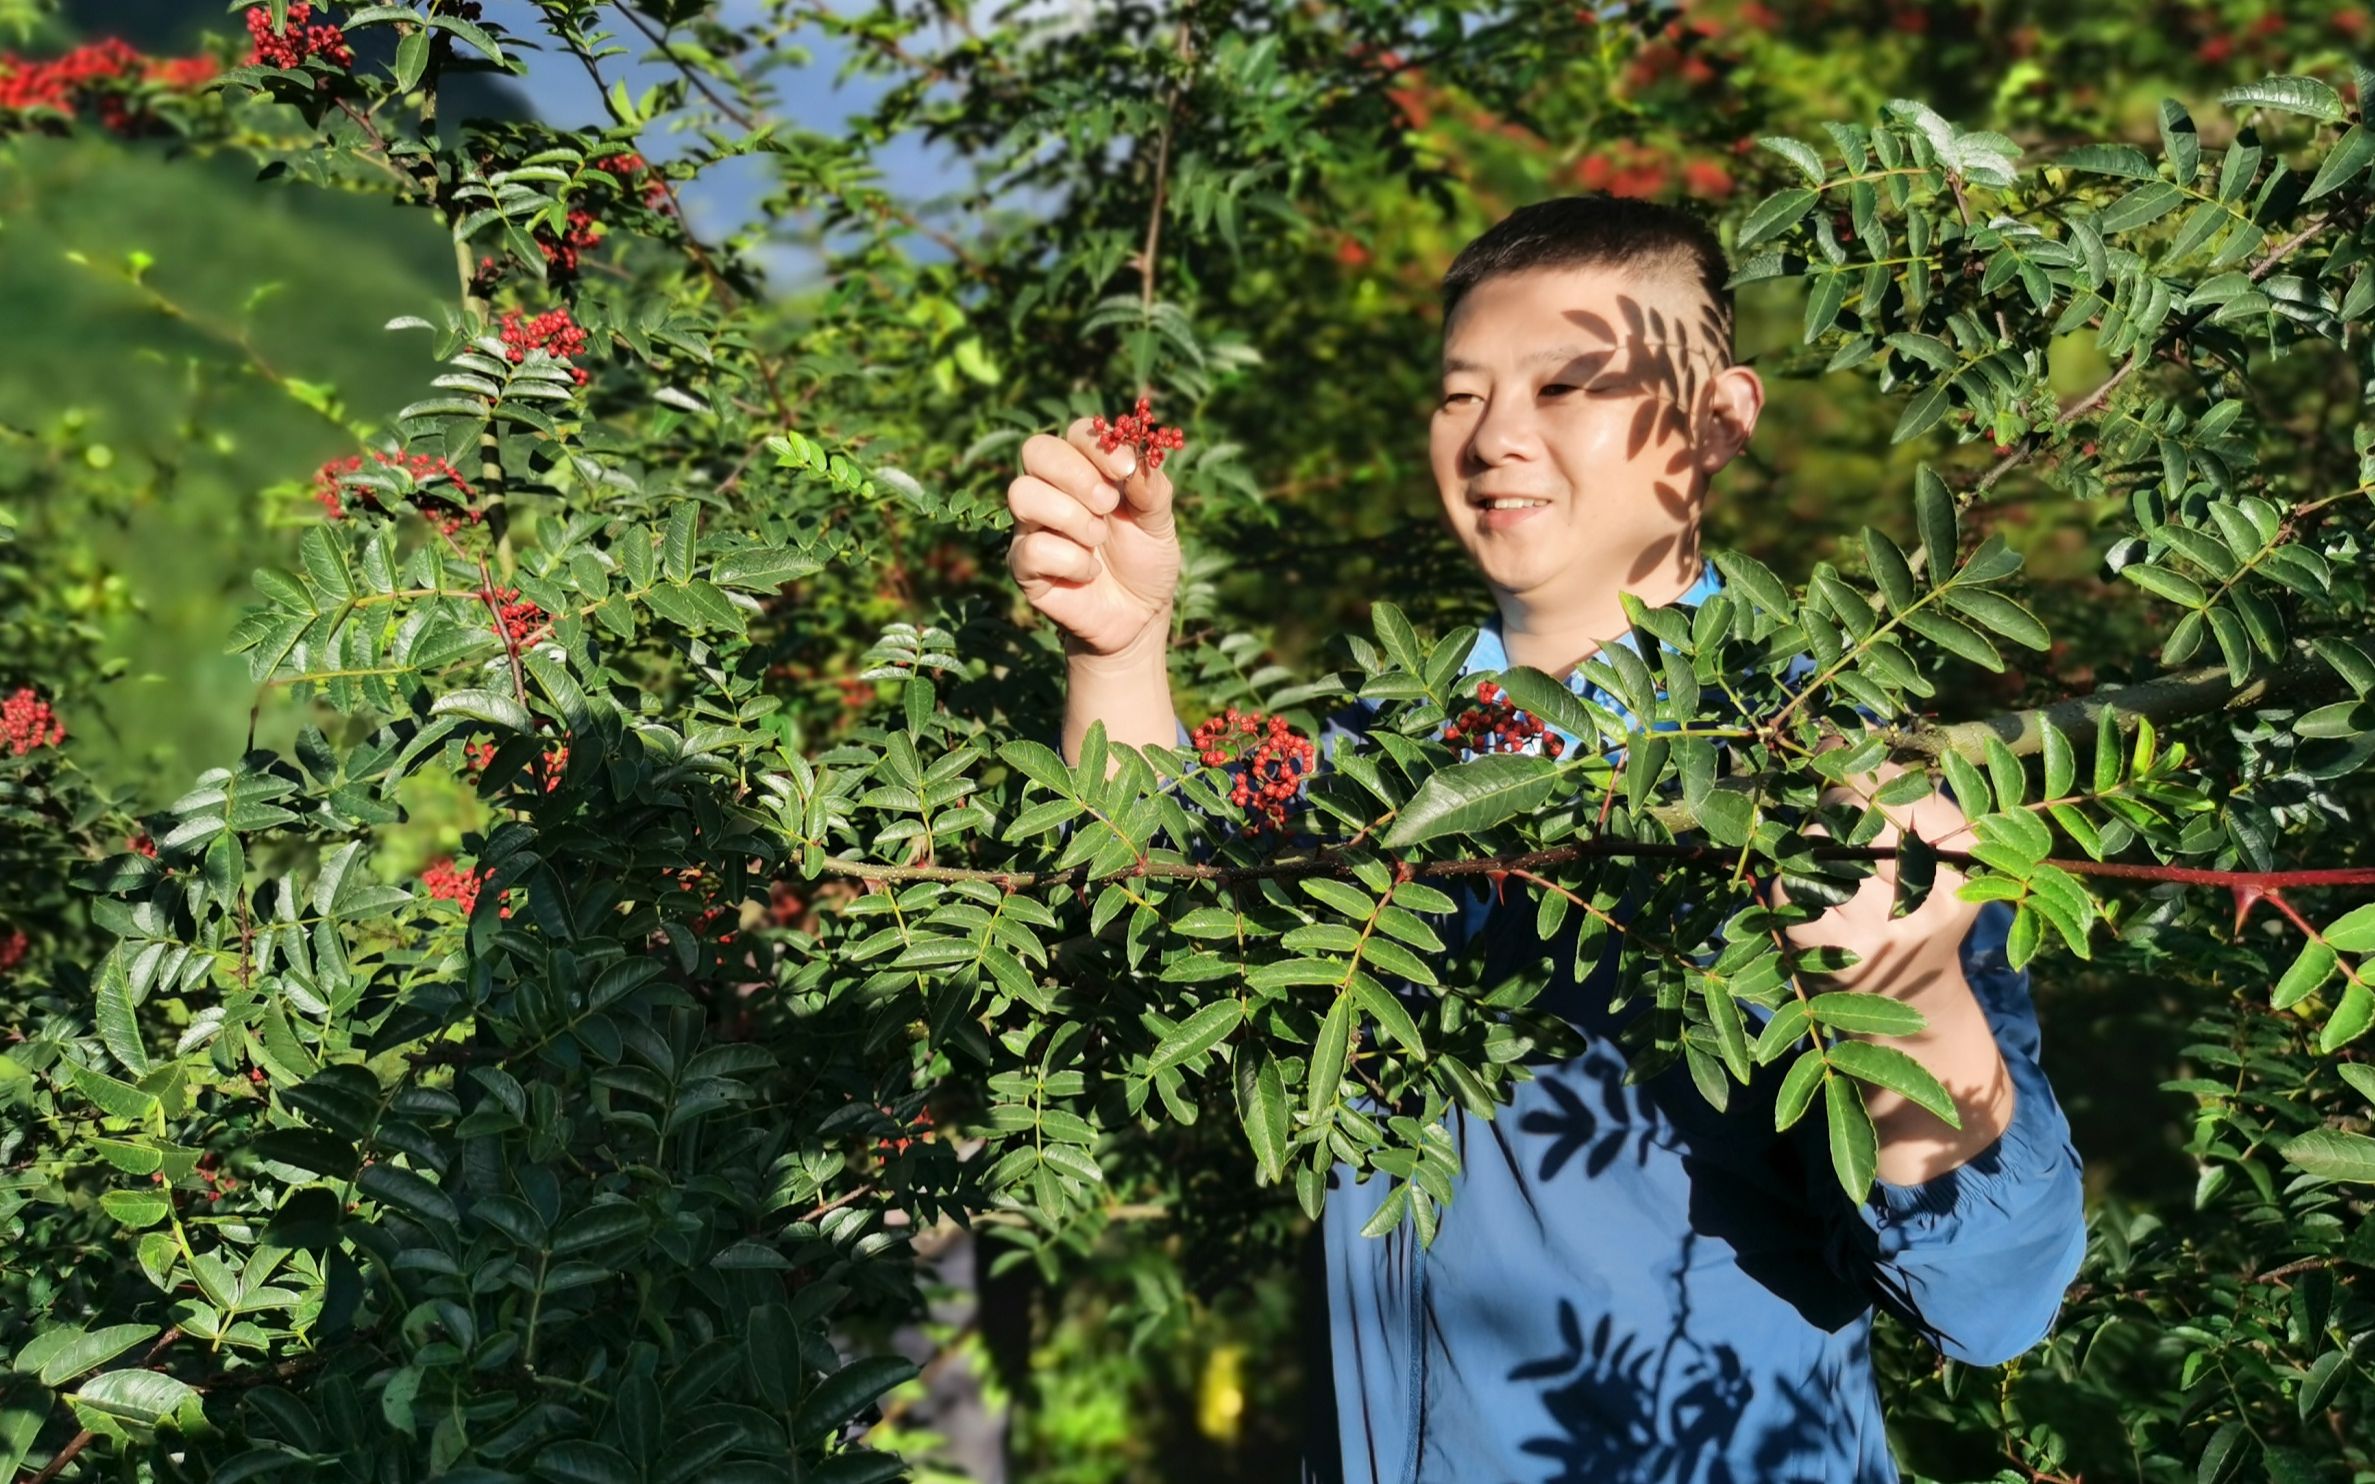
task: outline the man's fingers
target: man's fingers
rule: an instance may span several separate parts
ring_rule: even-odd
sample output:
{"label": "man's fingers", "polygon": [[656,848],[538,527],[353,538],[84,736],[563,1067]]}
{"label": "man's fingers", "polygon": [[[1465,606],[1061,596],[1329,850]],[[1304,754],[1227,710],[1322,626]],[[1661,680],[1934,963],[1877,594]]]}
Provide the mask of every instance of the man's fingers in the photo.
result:
{"label": "man's fingers", "polygon": [[1157,534],[1168,524],[1173,500],[1173,486],[1169,476],[1159,471],[1142,472],[1124,481],[1121,487],[1123,497],[1138,515],[1140,527]]}
{"label": "man's fingers", "polygon": [[1027,587],[1036,582],[1056,581],[1087,584],[1099,575],[1100,568],[1094,552],[1056,531],[1042,529],[1027,532],[1016,539],[1009,551],[1009,567],[1017,581]]}
{"label": "man's fingers", "polygon": [[[1107,515],[1119,504],[1120,494],[1116,482],[1106,476],[1091,436],[1085,449],[1073,441],[1037,433],[1026,440],[1022,450],[1024,473],[1070,496],[1095,515]],[[1085,428],[1085,420],[1074,427]]]}
{"label": "man's fingers", "polygon": [[1136,450],[1125,442],[1108,451],[1099,448],[1099,436],[1092,428],[1093,418],[1077,418],[1067,429],[1066,442],[1080,452],[1098,472],[1100,477],[1117,486],[1138,469]]}
{"label": "man's fingers", "polygon": [[1010,483],[1008,504],[1020,535],[1035,527],[1055,530],[1083,546],[1094,547],[1102,545],[1110,531],[1106,522],[1077,499],[1036,476],[1024,475]]}

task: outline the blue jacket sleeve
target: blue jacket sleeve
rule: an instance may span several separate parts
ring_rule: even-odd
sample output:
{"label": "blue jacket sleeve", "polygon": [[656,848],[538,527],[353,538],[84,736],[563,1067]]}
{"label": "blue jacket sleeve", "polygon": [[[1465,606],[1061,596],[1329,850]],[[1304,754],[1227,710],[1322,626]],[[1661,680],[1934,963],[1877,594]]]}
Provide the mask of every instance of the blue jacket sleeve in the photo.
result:
{"label": "blue jacket sleeve", "polygon": [[1878,1184],[1839,1235],[1850,1251],[1836,1255],[1864,1269],[1882,1304],[1910,1322],[1947,1356],[1979,1366],[2000,1365],[2031,1348],[2048,1334],[2087,1245],[2080,1162],[2065,1115],[2040,1064],[2041,1035],[2024,970],[2011,969],[2004,954],[2011,910],[1990,902],[1966,938],[1962,952],[1964,972],[1986,1015],[2016,1089],[2013,1119],[1996,1143],[1962,1165],[1917,1185]]}

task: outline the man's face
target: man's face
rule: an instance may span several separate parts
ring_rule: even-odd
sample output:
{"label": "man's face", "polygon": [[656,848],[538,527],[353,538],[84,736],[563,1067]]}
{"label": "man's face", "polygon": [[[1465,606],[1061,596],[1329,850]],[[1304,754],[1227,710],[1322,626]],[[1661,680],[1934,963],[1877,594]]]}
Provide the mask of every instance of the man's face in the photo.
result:
{"label": "man's face", "polygon": [[[1441,396],[1431,421],[1431,459],[1447,521],[1498,597],[1543,598],[1576,583],[1600,593],[1619,587],[1664,599],[1697,576],[1696,524],[1705,475],[1733,454],[1747,432],[1736,424],[1738,382],[1726,383],[1728,397],[1711,396],[1723,360],[1714,312],[1701,289],[1680,275],[1596,267],[1534,270],[1492,277],[1467,293],[1447,325]],[[1733,405],[1734,423],[1709,417],[1717,405]],[[1736,367],[1724,375],[1754,382],[1754,373]]]}

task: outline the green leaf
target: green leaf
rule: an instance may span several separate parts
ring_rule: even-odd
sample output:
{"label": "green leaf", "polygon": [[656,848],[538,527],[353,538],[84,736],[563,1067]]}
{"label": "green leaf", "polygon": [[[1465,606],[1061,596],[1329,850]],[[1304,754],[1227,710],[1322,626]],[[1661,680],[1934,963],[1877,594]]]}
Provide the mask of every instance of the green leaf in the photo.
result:
{"label": "green leaf", "polygon": [[36,1374],[44,1386],[61,1387],[76,1377],[93,1370],[160,1333],[157,1325],[123,1324],[88,1332],[65,1324],[43,1330],[21,1348],[11,1363],[16,1372]]}
{"label": "green leaf", "polygon": [[2271,1008],[2277,1010],[2288,1009],[2315,992],[2331,977],[2338,963],[2338,956],[2330,944],[2313,941],[2305,944],[2278,983],[2271,997]]}
{"label": "green leaf", "polygon": [[1914,1057],[1900,1049],[1864,1041],[1842,1040],[1832,1042],[1828,1056],[1833,1067],[1863,1081],[1892,1090],[1927,1109],[1951,1127],[1960,1128],[1960,1116],[1954,1102],[1937,1078]]}
{"label": "green leaf", "polygon": [[693,559],[699,508],[693,501],[680,501],[672,507],[661,545],[663,571],[670,581],[681,584],[689,582],[693,575]]}
{"label": "green leaf", "polygon": [[2344,104],[2339,92],[2314,77],[2278,74],[2222,91],[2216,100],[2221,104],[2234,109],[2266,108],[2303,115],[2325,122],[2336,122],[2344,118]]}
{"label": "green leaf", "polygon": [[2049,162],[2062,168],[2140,180],[2158,180],[2157,172],[2151,159],[2141,150],[2129,145],[2113,143],[2089,143],[2069,150]]}
{"label": "green leaf", "polygon": [[2103,210],[2094,219],[2095,226],[2106,236],[2135,230],[2147,225],[2183,205],[2186,198],[2180,189],[2168,183],[2155,181],[2132,190]]}
{"label": "green leaf", "polygon": [[1835,1174],[1850,1199],[1860,1204],[1868,1197],[1876,1169],[1877,1157],[1876,1131],[1855,1085],[1845,1077],[1827,1076],[1823,1081],[1831,1155]]}
{"label": "green leaf", "polygon": [[1810,187],[1791,187],[1776,193],[1759,204],[1742,223],[1736,241],[1736,248],[1745,249],[1786,231],[1807,214],[1820,194]]}
{"label": "green leaf", "polygon": [[1348,1055],[1355,1003],[1354,993],[1348,989],[1338,994],[1314,1041],[1305,1092],[1305,1111],[1308,1119],[1316,1123],[1336,1103]]}
{"label": "green leaf", "polygon": [[1777,1131],[1784,1131],[1795,1124],[1807,1109],[1817,1088],[1823,1085],[1825,1068],[1822,1050],[1809,1048],[1801,1053],[1785,1075],[1776,1097],[1775,1126]]}
{"label": "green leaf", "polygon": [[2346,990],[2320,1034],[2319,1049],[2321,1053],[2330,1054],[2364,1034],[2375,1020],[2375,991],[2362,982],[2353,984]]}
{"label": "green leaf", "polygon": [[1281,1181],[1288,1155],[1291,1129],[1281,1070],[1275,1056],[1259,1041],[1250,1041],[1236,1053],[1235,1077],[1241,1123],[1266,1183]]}
{"label": "green leaf", "polygon": [[1933,585],[1944,585],[1952,576],[1958,553],[1958,520],[1954,497],[1940,476],[1927,463],[1917,466],[1915,481],[1916,518],[1926,562]]}
{"label": "green leaf", "polygon": [[796,1436],[807,1437],[837,1429],[887,1390],[914,1378],[919,1372],[914,1363],[901,1356],[891,1355],[862,1358],[824,1378],[799,1405],[795,1422]]}
{"label": "green leaf", "polygon": [[2165,155],[2171,164],[2176,182],[2179,186],[2190,185],[2198,172],[2200,152],[2198,131],[2187,109],[2175,98],[2164,98],[2159,105],[2159,127]]}
{"label": "green leaf", "polygon": [[999,757],[1034,782],[1066,798],[1076,797],[1071,770],[1054,750],[1040,743],[1027,740],[1014,740],[1001,745],[998,751]]}
{"label": "green leaf", "polygon": [[402,38],[397,45],[394,74],[398,92],[408,93],[417,87],[424,73],[429,55],[429,33],[425,29],[413,31]]}
{"label": "green leaf", "polygon": [[1951,606],[1993,632],[2037,651],[2047,651],[2052,643],[2048,628],[2023,606],[1999,593],[1957,585],[1947,591],[1946,600]]}
{"label": "green leaf", "polygon": [[1951,408],[1951,381],[1940,380],[1923,389],[1908,402],[1892,432],[1890,441],[1892,445],[1903,443],[1926,433],[1940,421]]}
{"label": "green leaf", "polygon": [[1499,682],[1513,705],[1582,741],[1601,735],[1603,731],[1581,699],[1567,686],[1536,669],[1520,666],[1503,671]]}
{"label": "green leaf", "polygon": [[640,1472],[620,1451],[606,1444],[583,1438],[563,1438],[548,1444],[536,1457],[534,1472],[541,1478],[557,1484],[639,1484]]}
{"label": "green leaf", "polygon": [[1786,159],[1807,177],[1810,186],[1821,186],[1825,178],[1825,170],[1819,155],[1812,147],[1796,139],[1780,136],[1761,136],[1756,139],[1756,144]]}
{"label": "green leaf", "polygon": [[1243,1022],[1244,1004],[1233,998],[1213,1002],[1202,1007],[1159,1042],[1146,1068],[1150,1074],[1201,1056],[1216,1046]]}
{"label": "green leaf", "polygon": [[1446,835],[1479,832],[1537,808],[1547,801],[1558,781],[1558,766],[1546,757],[1520,754],[1497,754],[1473,759],[1430,775],[1399,814],[1381,843],[1389,850],[1399,850]]}
{"label": "green leaf", "polygon": [[436,697],[429,710],[433,716],[457,715],[523,733],[536,730],[533,716],[511,695],[488,689],[463,689]]}
{"label": "green leaf", "polygon": [[1788,590],[1764,563],[1751,556],[1725,548],[1713,552],[1713,559],[1726,581],[1741,589],[1756,605],[1775,617],[1786,621],[1795,615],[1796,608]]}
{"label": "green leaf", "polygon": [[449,1223],[458,1219],[458,1212],[452,1200],[436,1185],[418,1174],[382,1161],[364,1168],[355,1181],[358,1190],[378,1200],[404,1208],[418,1215]]}
{"label": "green leaf", "polygon": [[2375,903],[2367,903],[2353,909],[2336,920],[2325,929],[2325,940],[2338,952],[2360,954],[2375,951]]}
{"label": "green leaf", "polygon": [[2283,1144],[2279,1152],[2286,1161],[2317,1177],[2357,1184],[2375,1184],[2375,1138],[2323,1128],[2305,1131]]}
{"label": "green leaf", "polygon": [[2068,737],[2049,719],[2041,719],[2041,738],[2044,767],[2044,797],[2050,801],[2067,797],[2076,779],[2076,760],[2075,751]]}
{"label": "green leaf", "polygon": [[1902,614],[1913,605],[1916,595],[1915,579],[1904,553],[1885,533],[1866,526],[1863,537],[1868,559],[1878,586],[1892,612]]}
{"label": "green leaf", "polygon": [[83,1384],[72,1396],[78,1412],[89,1411],[116,1423],[156,1429],[170,1423],[192,1423],[202,1420],[200,1393],[188,1383],[159,1371],[129,1369],[101,1373]]}
{"label": "green leaf", "polygon": [[1897,1036],[1915,1035],[1927,1027],[1927,1018],[1915,1007],[1875,993],[1834,991],[1816,995],[1806,1004],[1809,1015],[1827,1028],[1854,1034]]}
{"label": "green leaf", "polygon": [[1416,1022],[1400,999],[1382,985],[1364,975],[1355,979],[1353,990],[1358,1006],[1376,1022],[1382,1034],[1415,1055],[1425,1055],[1424,1041]]}

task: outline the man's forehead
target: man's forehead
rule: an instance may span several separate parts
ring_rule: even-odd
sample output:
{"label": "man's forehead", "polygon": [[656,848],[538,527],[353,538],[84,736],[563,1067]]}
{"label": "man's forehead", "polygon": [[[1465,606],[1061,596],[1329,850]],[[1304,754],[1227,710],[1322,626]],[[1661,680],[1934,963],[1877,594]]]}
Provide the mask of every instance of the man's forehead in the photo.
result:
{"label": "man's forehead", "polygon": [[[1667,265],[1596,265],[1529,270],[1509,276],[1525,298],[1504,300],[1500,314],[1478,314],[1491,280],[1469,295],[1444,329],[1443,372],[1484,370],[1487,357],[1522,368],[1589,357],[1609,362],[1659,354],[1685,361],[1713,348],[1718,325],[1714,307],[1698,282]],[[1545,293],[1560,305],[1555,317],[1542,313],[1540,299]]]}

